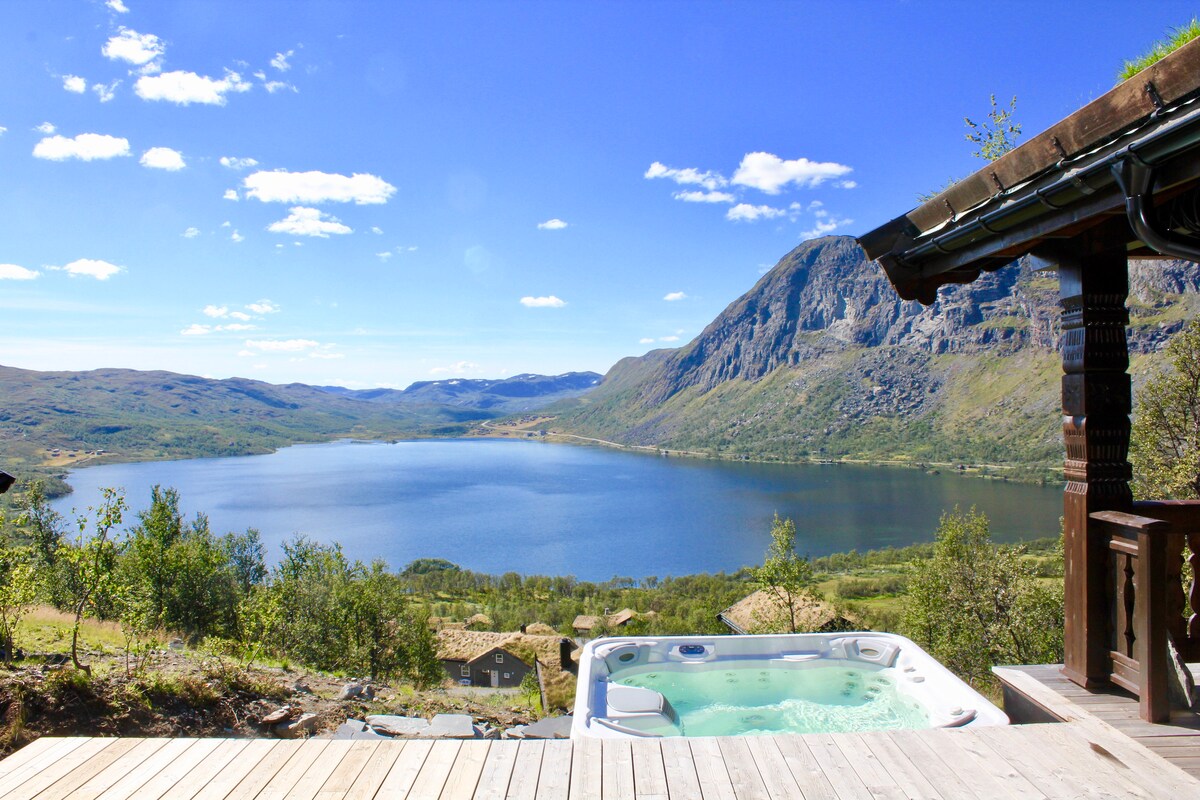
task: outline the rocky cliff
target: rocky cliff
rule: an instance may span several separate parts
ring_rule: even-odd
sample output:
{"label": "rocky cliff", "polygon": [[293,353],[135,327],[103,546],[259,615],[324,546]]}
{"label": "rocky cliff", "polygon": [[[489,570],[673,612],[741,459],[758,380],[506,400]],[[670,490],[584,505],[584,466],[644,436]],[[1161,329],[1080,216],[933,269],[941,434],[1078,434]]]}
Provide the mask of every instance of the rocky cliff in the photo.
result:
{"label": "rocky cliff", "polygon": [[[598,389],[560,414],[562,428],[635,443],[784,458],[850,456],[1049,465],[1058,462],[1057,384],[1058,293],[1056,276],[1035,272],[1022,260],[968,285],[946,287],[931,307],[900,300],[879,270],[850,237],[829,237],[807,242],[792,251],[688,345],[618,362]],[[1187,263],[1159,260],[1131,265],[1131,348],[1135,354],[1153,353],[1199,308],[1200,272]]]}

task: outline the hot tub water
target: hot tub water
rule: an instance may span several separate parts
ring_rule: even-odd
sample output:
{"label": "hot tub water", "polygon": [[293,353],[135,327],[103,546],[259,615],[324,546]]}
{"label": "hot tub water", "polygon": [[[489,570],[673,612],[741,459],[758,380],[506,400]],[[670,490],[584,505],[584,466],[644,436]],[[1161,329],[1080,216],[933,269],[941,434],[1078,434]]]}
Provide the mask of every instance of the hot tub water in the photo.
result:
{"label": "hot tub water", "polygon": [[812,666],[802,669],[773,667],[768,661],[740,663],[716,669],[680,671],[655,670],[614,678],[617,684],[647,688],[661,693],[676,713],[675,724],[660,731],[646,730],[660,735],[717,736],[792,733],[853,732],[886,729],[914,729],[930,727],[930,716],[917,700],[899,693],[894,680],[878,671],[832,666]]}

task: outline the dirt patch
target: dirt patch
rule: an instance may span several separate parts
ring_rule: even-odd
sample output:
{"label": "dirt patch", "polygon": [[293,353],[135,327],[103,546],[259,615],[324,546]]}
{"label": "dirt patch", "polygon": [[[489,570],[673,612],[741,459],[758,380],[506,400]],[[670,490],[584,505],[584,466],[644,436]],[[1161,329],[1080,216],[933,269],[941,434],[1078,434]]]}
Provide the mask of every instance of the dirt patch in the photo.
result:
{"label": "dirt patch", "polygon": [[411,687],[373,683],[377,697],[370,702],[338,700],[347,679],[317,673],[264,668],[244,668],[214,659],[167,651],[141,675],[126,676],[121,658],[91,654],[94,678],[69,666],[43,663],[41,658],[30,658],[8,670],[0,669],[0,757],[41,736],[233,737],[258,739],[272,735],[259,720],[284,705],[317,715],[318,724],[312,735],[330,732],[350,718],[361,719],[370,714],[396,714],[429,718],[438,713],[468,714],[499,729],[534,722],[537,716],[513,697],[480,699],[452,696],[442,689],[416,693]]}

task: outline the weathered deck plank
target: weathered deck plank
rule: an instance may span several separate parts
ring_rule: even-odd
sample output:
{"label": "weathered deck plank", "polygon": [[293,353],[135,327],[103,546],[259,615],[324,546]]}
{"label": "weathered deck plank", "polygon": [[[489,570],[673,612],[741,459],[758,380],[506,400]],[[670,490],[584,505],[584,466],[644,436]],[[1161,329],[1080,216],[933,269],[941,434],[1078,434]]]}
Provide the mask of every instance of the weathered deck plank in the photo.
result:
{"label": "weathered deck plank", "polygon": [[506,795],[513,772],[518,750],[517,742],[494,742],[490,748],[474,794],[475,800],[502,800]]}
{"label": "weathered deck plank", "polygon": [[487,756],[491,741],[464,741],[459,750],[457,758],[440,796],[439,800],[469,800],[474,796]]}
{"label": "weathered deck plank", "polygon": [[522,743],[518,750],[511,779],[505,796],[506,800],[532,800],[536,797],[538,781],[541,769],[541,763],[546,743],[540,739]]}
{"label": "weathered deck plank", "polygon": [[540,772],[537,796],[540,800],[567,800],[569,794],[572,763],[572,746],[570,741],[564,740],[546,741]]}
{"label": "weathered deck plank", "polygon": [[[1200,796],[1200,781],[1101,721],[1083,719],[1071,722],[948,730],[721,738],[559,741],[270,741],[266,740],[48,739],[2,765],[0,795],[5,800],[333,800],[505,798],[544,800],[615,798],[642,800],[889,800],[893,798],[1069,798],[1175,800]],[[1177,754],[1176,761],[1200,766],[1200,757],[1179,737],[1166,737],[1161,749]]]}
{"label": "weathered deck plank", "polygon": [[572,767],[568,797],[572,800],[587,800],[602,796],[602,742],[597,739],[588,739],[572,743]]}
{"label": "weathered deck plank", "polygon": [[[1174,711],[1169,724],[1149,724],[1140,719],[1137,699],[1127,692],[1115,688],[1100,692],[1090,692],[1076,685],[1063,676],[1058,665],[998,667],[993,671],[1008,688],[1057,719],[1078,724],[1079,729],[1103,740],[1115,756],[1142,764],[1145,757],[1142,747],[1159,755],[1179,770],[1200,779],[1200,715],[1194,711]],[[1168,770],[1158,779],[1170,782]]]}

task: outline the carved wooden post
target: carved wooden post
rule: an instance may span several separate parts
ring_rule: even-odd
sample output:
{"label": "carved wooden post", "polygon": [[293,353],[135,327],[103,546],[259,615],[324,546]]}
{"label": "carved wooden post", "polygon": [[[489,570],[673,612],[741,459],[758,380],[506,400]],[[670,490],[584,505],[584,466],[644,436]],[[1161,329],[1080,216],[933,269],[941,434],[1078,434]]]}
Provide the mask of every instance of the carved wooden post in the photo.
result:
{"label": "carved wooden post", "polygon": [[1062,312],[1062,394],[1064,445],[1066,450],[1064,512],[1065,605],[1064,672],[1072,681],[1091,689],[1107,683],[1110,670],[1108,628],[1110,611],[1106,596],[1107,547],[1089,534],[1089,513],[1105,510],[1128,511],[1133,503],[1129,485],[1131,470],[1127,460],[1130,431],[1131,391],[1126,333],[1128,281],[1125,241],[1128,230],[1101,229],[1081,239],[1078,251],[1057,254]]}

